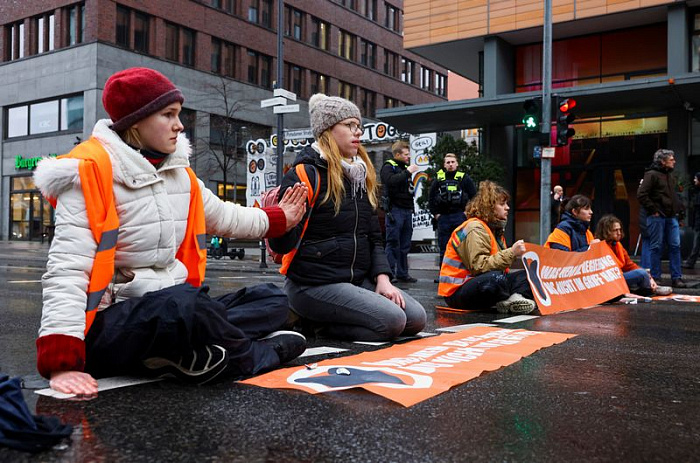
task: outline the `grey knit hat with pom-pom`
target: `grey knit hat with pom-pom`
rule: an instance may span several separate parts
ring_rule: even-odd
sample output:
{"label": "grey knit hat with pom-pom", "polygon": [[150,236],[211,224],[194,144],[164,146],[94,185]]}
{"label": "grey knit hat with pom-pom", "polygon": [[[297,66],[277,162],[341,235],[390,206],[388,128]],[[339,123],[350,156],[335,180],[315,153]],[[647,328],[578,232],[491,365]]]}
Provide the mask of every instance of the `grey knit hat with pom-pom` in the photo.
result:
{"label": "grey knit hat with pom-pom", "polygon": [[321,93],[316,93],[309,100],[309,104],[310,122],[314,137],[318,139],[324,131],[341,121],[350,118],[357,118],[361,124],[362,120],[360,111],[356,105],[350,101],[340,97],[330,97]]}

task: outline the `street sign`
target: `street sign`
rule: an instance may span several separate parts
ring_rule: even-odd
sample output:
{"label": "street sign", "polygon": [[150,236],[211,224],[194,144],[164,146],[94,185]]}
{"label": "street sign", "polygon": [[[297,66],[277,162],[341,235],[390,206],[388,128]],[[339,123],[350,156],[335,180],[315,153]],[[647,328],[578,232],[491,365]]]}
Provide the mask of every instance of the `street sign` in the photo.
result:
{"label": "street sign", "polygon": [[300,108],[299,104],[293,104],[295,105],[290,105],[274,106],[273,111],[275,114],[290,113],[299,112],[299,108]]}
{"label": "street sign", "polygon": [[287,102],[285,98],[283,97],[277,97],[268,99],[265,100],[261,100],[261,108],[265,108],[267,107],[281,105],[285,105]]}
{"label": "street sign", "polygon": [[273,93],[275,97],[283,97],[287,99],[292,101],[296,101],[297,97],[298,96],[294,93],[281,88],[277,88],[273,90]]}
{"label": "street sign", "polygon": [[542,150],[542,158],[550,158],[550,159],[555,157],[555,148],[553,147],[544,147]]}
{"label": "street sign", "polygon": [[307,128],[303,129],[284,130],[284,138],[287,140],[296,140],[314,138],[314,136],[311,128]]}

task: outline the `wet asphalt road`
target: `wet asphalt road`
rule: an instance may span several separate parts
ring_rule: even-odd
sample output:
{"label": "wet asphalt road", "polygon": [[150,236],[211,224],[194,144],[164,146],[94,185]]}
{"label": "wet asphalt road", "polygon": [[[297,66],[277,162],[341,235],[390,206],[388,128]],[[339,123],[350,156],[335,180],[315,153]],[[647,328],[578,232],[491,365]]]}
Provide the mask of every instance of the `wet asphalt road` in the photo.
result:
{"label": "wet asphalt road", "polygon": [[[0,461],[127,461],[342,462],[585,461],[657,461],[680,462],[700,460],[700,367],[700,305],[673,302],[633,305],[611,305],[549,316],[505,326],[511,328],[574,333],[579,336],[538,352],[514,364],[486,374],[409,408],[360,390],[314,395],[293,391],[265,389],[228,382],[204,387],[186,387],[166,381],[103,392],[89,402],[58,401],[25,391],[28,404],[34,413],[56,415],[75,426],[71,444],[34,456],[0,448]],[[4,373],[35,379],[35,337],[41,309],[40,270],[0,264],[0,368]],[[413,271],[420,283],[405,286],[428,310],[428,332],[443,326],[492,321],[503,316],[489,313],[445,313],[436,311],[434,271]],[[214,296],[254,282],[282,282],[277,274],[233,273],[223,265],[207,274]],[[354,353],[377,348],[310,338],[309,346],[340,346]],[[306,362],[332,357],[305,358]]]}

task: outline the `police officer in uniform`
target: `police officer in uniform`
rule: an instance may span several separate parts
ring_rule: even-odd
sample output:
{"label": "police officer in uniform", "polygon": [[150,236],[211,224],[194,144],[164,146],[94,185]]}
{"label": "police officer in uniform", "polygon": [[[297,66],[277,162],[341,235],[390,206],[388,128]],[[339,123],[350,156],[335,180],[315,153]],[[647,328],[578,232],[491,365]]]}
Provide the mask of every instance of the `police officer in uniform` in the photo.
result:
{"label": "police officer in uniform", "polygon": [[455,153],[446,153],[444,160],[444,168],[437,172],[435,181],[432,183],[429,194],[429,210],[437,222],[437,233],[440,252],[440,263],[442,261],[448,241],[453,231],[466,220],[465,207],[469,200],[476,195],[475,185],[469,175],[464,172],[458,171],[458,161]]}
{"label": "police officer in uniform", "polygon": [[393,159],[386,160],[380,172],[381,179],[384,186],[384,195],[382,199],[382,206],[386,213],[386,243],[385,250],[388,262],[397,281],[412,283],[418,281],[409,275],[407,256],[410,250],[413,228],[412,218],[414,209],[414,186],[412,180],[413,174],[418,170],[418,166],[410,163],[410,152],[408,144],[403,141],[397,141],[392,146]]}

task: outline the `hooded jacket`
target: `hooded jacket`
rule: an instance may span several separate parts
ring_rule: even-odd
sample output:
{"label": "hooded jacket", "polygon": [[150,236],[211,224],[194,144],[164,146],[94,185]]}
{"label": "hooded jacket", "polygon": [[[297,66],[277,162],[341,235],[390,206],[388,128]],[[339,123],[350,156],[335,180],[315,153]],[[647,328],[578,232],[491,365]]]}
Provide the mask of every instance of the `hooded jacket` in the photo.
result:
{"label": "hooded jacket", "polygon": [[[102,120],[96,124],[92,135],[106,150],[112,163],[114,198],[119,221],[113,282],[105,293],[99,307],[104,308],[111,304],[186,282],[188,273],[186,267],[175,256],[184,238],[189,210],[191,182],[185,168],[189,166],[190,145],[183,133],[177,140],[176,150],[156,168],[138,152],[127,145],[109,127],[112,121]],[[60,370],[83,370],[86,292],[97,247],[90,228],[78,170],[79,160],[67,158],[48,158],[39,163],[33,178],[43,195],[58,198],[55,213],[55,234],[49,252],[46,273],[42,276],[43,296],[43,310],[37,346],[39,372],[45,376]],[[259,238],[266,235],[279,236],[287,228],[284,213],[280,208],[255,209],[221,201],[198,179],[203,201],[206,228],[208,233],[239,238]]]}
{"label": "hooded jacket", "polygon": [[[590,243],[593,239],[593,236],[589,229],[590,222],[585,222],[576,218],[570,212],[563,212],[560,223],[556,227],[554,232],[549,236],[545,246],[554,249],[570,252],[585,252],[589,247]],[[570,237],[570,249],[561,244],[556,238],[556,230],[560,230]]]}
{"label": "hooded jacket", "polygon": [[[359,286],[366,277],[374,281],[379,274],[392,275],[384,251],[376,210],[372,207],[366,192],[358,192],[353,196],[350,182],[345,177],[345,194],[337,216],[332,200],[324,202],[328,186],[328,165],[320,156],[317,145],[304,148],[295,161],[294,165],[305,164],[309,179],[315,179],[311,165],[318,169],[321,184],[313,210],[307,211],[311,216],[298,251],[287,272],[286,276],[299,285],[317,285],[348,282]],[[282,237],[269,240],[271,248],[277,253],[288,253],[297,242],[303,228],[304,218],[297,226]],[[290,169],[283,179],[279,194],[281,198],[285,190],[300,181],[294,169]]]}
{"label": "hooded jacket", "polygon": [[684,208],[677,193],[677,188],[678,184],[670,169],[664,167],[657,163],[653,163],[650,167],[646,169],[644,177],[638,189],[637,196],[640,203],[644,208],[648,216],[658,213],[665,217],[671,218],[676,216]]}

